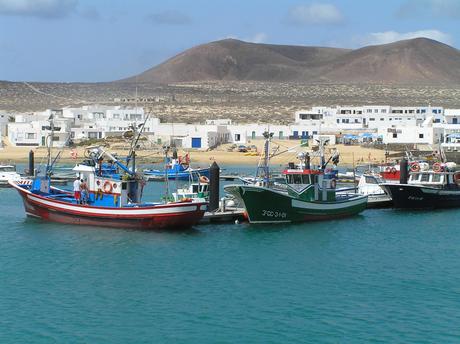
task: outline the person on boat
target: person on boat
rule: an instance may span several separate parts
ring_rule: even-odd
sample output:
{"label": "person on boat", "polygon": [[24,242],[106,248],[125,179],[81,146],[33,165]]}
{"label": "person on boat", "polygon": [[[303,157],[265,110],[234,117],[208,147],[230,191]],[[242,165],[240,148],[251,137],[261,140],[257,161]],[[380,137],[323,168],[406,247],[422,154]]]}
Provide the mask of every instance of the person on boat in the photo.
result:
{"label": "person on boat", "polygon": [[81,182],[80,177],[77,177],[73,184],[73,186],[74,196],[77,203],[80,204],[81,202]]}
{"label": "person on boat", "polygon": [[87,204],[88,200],[88,186],[85,180],[83,179],[81,179],[80,187],[81,193],[81,204]]}

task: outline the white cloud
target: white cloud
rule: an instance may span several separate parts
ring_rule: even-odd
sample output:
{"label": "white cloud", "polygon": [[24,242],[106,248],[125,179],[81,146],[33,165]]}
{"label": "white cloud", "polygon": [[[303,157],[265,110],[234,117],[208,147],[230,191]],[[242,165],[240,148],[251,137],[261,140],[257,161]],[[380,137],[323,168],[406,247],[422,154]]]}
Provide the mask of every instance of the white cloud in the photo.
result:
{"label": "white cloud", "polygon": [[434,16],[441,17],[457,19],[460,18],[460,0],[407,0],[401,5],[396,13],[399,17],[408,18],[419,18],[420,14],[425,14],[432,18]]}
{"label": "white cloud", "polygon": [[221,39],[233,39],[240,40],[253,43],[264,43],[267,41],[268,37],[268,35],[262,32],[258,32],[260,33],[257,33],[252,36],[240,38],[239,36],[231,34],[226,36],[223,38]]}
{"label": "white cloud", "polygon": [[7,15],[32,16],[46,18],[58,18],[63,17],[75,11],[78,1],[79,0],[0,0],[0,14]]}
{"label": "white cloud", "polygon": [[246,38],[243,38],[244,41],[246,41],[254,43],[263,43],[267,41],[268,37],[268,35],[262,32],[258,33],[257,32],[254,36]]}
{"label": "white cloud", "polygon": [[450,35],[438,30],[419,30],[419,31],[400,33],[395,31],[391,31],[371,33],[367,35],[362,37],[358,37],[356,40],[359,45],[375,45],[391,43],[396,41],[416,38],[423,37],[439,41],[447,44],[452,45],[453,43],[452,37]]}
{"label": "white cloud", "polygon": [[337,7],[331,4],[319,3],[314,3],[307,5],[300,5],[295,7],[290,10],[287,16],[286,21],[287,23],[295,25],[329,24],[337,24],[343,22],[343,16]]}

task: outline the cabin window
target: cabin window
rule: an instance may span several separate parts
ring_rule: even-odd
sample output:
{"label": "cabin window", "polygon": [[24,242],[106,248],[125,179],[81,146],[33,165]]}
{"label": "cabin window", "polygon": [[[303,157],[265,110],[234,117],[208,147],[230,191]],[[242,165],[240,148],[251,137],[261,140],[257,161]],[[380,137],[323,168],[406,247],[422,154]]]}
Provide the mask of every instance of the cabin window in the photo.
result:
{"label": "cabin window", "polygon": [[440,174],[433,174],[432,177],[432,182],[437,183],[441,182],[442,178],[442,175]]}
{"label": "cabin window", "polygon": [[310,179],[309,177],[311,176],[307,175],[303,175],[302,177],[303,181],[303,184],[310,184]]}
{"label": "cabin window", "polygon": [[199,192],[198,191],[198,185],[193,185],[192,187],[192,191],[195,193]]}
{"label": "cabin window", "polygon": [[294,184],[302,184],[302,175],[293,175]]}
{"label": "cabin window", "polygon": [[430,175],[425,173],[421,175],[421,177],[420,181],[423,183],[429,182],[430,176]]}
{"label": "cabin window", "polygon": [[368,176],[365,177],[365,182],[368,184],[378,184],[377,180],[375,178]]}

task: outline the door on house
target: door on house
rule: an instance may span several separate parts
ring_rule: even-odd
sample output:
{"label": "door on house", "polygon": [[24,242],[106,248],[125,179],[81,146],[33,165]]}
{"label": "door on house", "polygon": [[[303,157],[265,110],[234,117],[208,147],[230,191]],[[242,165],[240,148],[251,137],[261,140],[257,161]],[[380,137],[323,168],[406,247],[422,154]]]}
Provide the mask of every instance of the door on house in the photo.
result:
{"label": "door on house", "polygon": [[201,138],[192,138],[192,148],[201,148]]}
{"label": "door on house", "polygon": [[302,131],[302,137],[300,138],[305,139],[309,138],[308,137],[308,132],[306,131]]}
{"label": "door on house", "polygon": [[293,131],[293,136],[296,140],[298,137],[298,131]]}
{"label": "door on house", "polygon": [[279,131],[279,139],[283,139],[284,138],[283,131]]}
{"label": "door on house", "polygon": [[41,144],[42,146],[46,146],[46,138],[47,137],[43,136],[41,138]]}
{"label": "door on house", "polygon": [[251,134],[252,139],[255,139],[256,137],[256,132],[254,131],[252,131],[252,136]]}
{"label": "door on house", "polygon": [[240,134],[235,134],[235,142],[239,142],[240,140]]}

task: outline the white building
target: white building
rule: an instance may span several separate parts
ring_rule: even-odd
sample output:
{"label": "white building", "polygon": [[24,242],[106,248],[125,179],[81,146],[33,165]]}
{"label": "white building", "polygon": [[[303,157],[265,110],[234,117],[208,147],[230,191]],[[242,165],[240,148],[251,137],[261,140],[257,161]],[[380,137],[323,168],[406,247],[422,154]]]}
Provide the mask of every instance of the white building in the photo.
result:
{"label": "white building", "polygon": [[229,119],[206,120],[205,124],[163,123],[157,118],[147,117],[142,107],[131,107],[91,105],[78,108],[68,108],[16,115],[14,123],[8,123],[8,136],[14,145],[23,146],[44,146],[49,132],[47,128],[49,116],[53,116],[58,129],[55,133],[55,145],[64,145],[71,138],[72,140],[103,139],[110,136],[120,136],[134,125],[140,127],[144,126],[144,133],[149,140],[158,144],[171,143],[183,148],[207,150],[224,143],[246,144],[255,139],[261,139],[265,130],[273,133],[275,139],[308,139],[318,135],[332,135],[333,137],[348,134],[375,137],[379,136],[384,143],[411,143],[434,144],[450,133],[460,133],[460,109],[444,109],[440,107],[405,107],[381,105],[322,107],[313,107],[307,110],[297,111],[293,123],[286,125],[262,123],[235,124]]}

